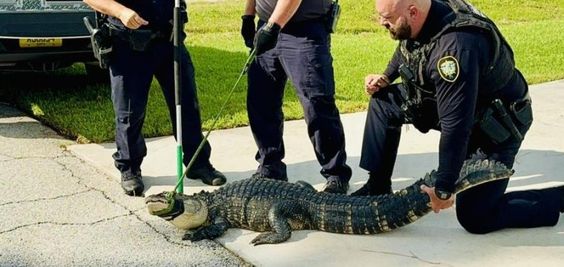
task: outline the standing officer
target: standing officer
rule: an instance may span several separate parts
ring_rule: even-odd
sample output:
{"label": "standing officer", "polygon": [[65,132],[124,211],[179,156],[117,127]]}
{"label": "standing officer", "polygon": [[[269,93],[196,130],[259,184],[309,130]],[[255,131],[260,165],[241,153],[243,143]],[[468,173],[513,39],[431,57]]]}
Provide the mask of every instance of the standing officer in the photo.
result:
{"label": "standing officer", "polygon": [[[453,205],[452,192],[463,162],[471,153],[479,149],[486,153],[489,158],[499,161],[511,168],[523,138],[532,123],[532,110],[526,82],[514,64],[513,52],[493,22],[463,0],[377,0],[377,7],[381,25],[387,28],[392,38],[400,41],[397,50],[383,75],[368,75],[365,80],[366,92],[372,95],[366,122],[360,166],[370,172],[368,182],[352,195],[377,195],[391,192],[391,176],[399,142],[402,124],[411,123],[424,134],[431,129],[441,130],[436,188],[422,188],[430,197],[433,210],[437,212]],[[503,228],[549,226],[557,223],[560,214],[564,209],[564,187],[514,192],[504,194],[509,180],[502,180],[473,188],[458,195],[456,209],[459,222],[468,231],[474,233],[486,233]],[[388,85],[398,77],[402,77],[402,85]]]}
{"label": "standing officer", "polygon": [[[113,154],[115,165],[121,172],[121,185],[127,195],[141,195],[144,189],[140,167],[147,150],[141,131],[144,120],[150,85],[154,75],[161,86],[169,111],[174,131],[176,131],[175,97],[174,88],[173,55],[174,46],[171,40],[174,0],[83,0],[92,8],[109,16],[108,20],[112,42],[112,54],[109,64],[111,80],[113,106],[115,111],[117,152]],[[194,75],[194,68],[188,51],[184,49],[181,54],[182,78],[182,116],[184,164],[187,165],[202,139],[201,124]],[[187,177],[193,179],[200,179],[205,183],[211,185],[220,185],[225,183],[226,179],[222,173],[214,169],[209,160],[211,149],[210,145],[206,143]],[[187,19],[185,15],[184,24]]]}
{"label": "standing officer", "polygon": [[[285,84],[288,78],[292,81],[303,108],[310,138],[318,160],[322,167],[321,174],[328,180],[323,191],[344,194],[348,189],[348,182],[351,176],[351,169],[346,164],[346,157],[344,133],[338,110],[335,104],[335,88],[330,47],[330,34],[327,22],[333,0],[247,0],[245,14],[242,18],[242,34],[247,46],[256,48],[257,56],[248,70],[248,84],[247,107],[250,124],[258,149],[256,156],[259,166],[253,177],[287,180],[286,166],[282,161],[285,154],[283,140],[283,119],[282,104]],[[258,29],[255,35],[255,11],[259,18]]]}

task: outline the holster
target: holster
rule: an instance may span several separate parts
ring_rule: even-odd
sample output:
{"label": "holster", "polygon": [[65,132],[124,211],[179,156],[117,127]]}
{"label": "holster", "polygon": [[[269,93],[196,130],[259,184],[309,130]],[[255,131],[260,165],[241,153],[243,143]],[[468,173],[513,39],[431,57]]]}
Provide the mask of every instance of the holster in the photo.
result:
{"label": "holster", "polygon": [[533,122],[532,103],[529,94],[527,93],[524,98],[523,98],[512,103],[511,103],[509,107],[511,112],[515,118],[517,124],[521,126],[524,126],[529,125]]}
{"label": "holster", "polygon": [[94,31],[91,37],[91,40],[94,52],[95,57],[99,60],[100,67],[103,69],[107,69],[109,64],[111,53],[113,49],[112,48],[111,38],[109,34],[109,29],[106,24],[102,24],[98,31]]}
{"label": "holster", "polygon": [[[527,94],[523,98],[515,101],[508,105],[504,105],[500,99],[494,99],[481,113],[479,121],[479,128],[491,139],[493,143],[498,144],[505,142],[511,137],[519,141],[523,140],[523,135],[519,129],[527,126],[531,124],[533,119],[531,101],[529,95]],[[510,108],[508,112],[507,106]]]}
{"label": "holster", "polygon": [[91,35],[91,44],[94,56],[99,62],[100,68],[107,69],[110,60],[110,56],[112,51],[112,45],[109,27],[107,23],[96,23],[97,27],[95,29],[93,26],[88,18],[89,17],[85,17],[84,22],[87,28]]}
{"label": "holster", "polygon": [[340,6],[338,2],[338,0],[337,0],[333,2],[331,7],[326,17],[325,25],[329,33],[334,33],[336,30],[341,10],[340,11]]}

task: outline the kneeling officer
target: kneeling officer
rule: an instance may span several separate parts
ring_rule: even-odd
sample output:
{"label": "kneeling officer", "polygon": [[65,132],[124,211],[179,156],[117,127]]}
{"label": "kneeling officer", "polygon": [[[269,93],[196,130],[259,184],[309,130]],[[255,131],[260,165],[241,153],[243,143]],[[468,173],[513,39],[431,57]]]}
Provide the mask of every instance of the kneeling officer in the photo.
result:
{"label": "kneeling officer", "polygon": [[[154,75],[161,86],[169,111],[174,131],[176,131],[175,96],[174,85],[172,29],[174,0],[83,0],[92,8],[108,16],[107,24],[110,34],[112,50],[108,65],[110,70],[113,106],[115,112],[117,152],[113,154],[115,165],[121,172],[121,185],[127,195],[141,195],[144,189],[140,167],[147,150],[141,131],[144,120],[150,85]],[[194,68],[188,51],[184,49],[181,55],[182,77],[182,120],[184,164],[187,165],[202,139],[201,123],[194,76]],[[213,168],[209,161],[211,146],[206,143],[187,177],[193,179],[200,179],[205,183],[211,185],[220,185],[226,182],[225,176]],[[184,15],[184,23],[188,20]]]}

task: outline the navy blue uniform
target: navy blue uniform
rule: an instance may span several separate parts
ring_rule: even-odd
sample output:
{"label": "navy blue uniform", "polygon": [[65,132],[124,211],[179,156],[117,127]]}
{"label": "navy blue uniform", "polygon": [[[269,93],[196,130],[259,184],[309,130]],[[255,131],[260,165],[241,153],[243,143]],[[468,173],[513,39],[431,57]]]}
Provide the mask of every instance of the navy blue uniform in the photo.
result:
{"label": "navy blue uniform", "polygon": [[[128,31],[117,18],[109,18],[110,23],[117,29],[122,29],[124,34],[113,36],[113,52],[109,67],[111,76],[112,98],[116,119],[116,139],[117,151],[113,156],[117,168],[122,172],[138,171],[147,151],[142,132],[150,85],[154,76],[159,82],[167,104],[176,138],[176,119],[174,85],[173,56],[174,48],[171,38],[174,0],[119,0],[121,4],[133,10],[150,23],[146,26],[142,26],[139,30],[150,30],[158,33],[158,37],[152,40],[147,48],[142,51],[132,50],[131,43],[127,41]],[[201,123],[194,76],[194,68],[188,51],[184,49],[181,54],[182,80],[181,96],[182,100],[182,120],[184,164],[188,163],[203,138],[201,130]],[[207,142],[198,157],[193,169],[211,166],[209,160],[211,149]]]}
{"label": "navy blue uniform", "polygon": [[[263,176],[284,179],[286,175],[286,167],[282,160],[285,154],[283,139],[283,121],[282,104],[285,84],[288,78],[292,81],[303,109],[309,135],[317,158],[322,167],[321,173],[325,178],[332,179],[347,183],[351,176],[351,169],[346,164],[345,142],[344,133],[338,110],[335,104],[335,88],[332,58],[330,51],[330,35],[323,21],[323,14],[315,18],[309,17],[305,18],[293,17],[280,32],[276,47],[257,56],[251,65],[248,72],[248,86],[247,107],[250,124],[258,149],[256,159],[260,164],[256,172]],[[259,29],[268,17],[259,13],[260,20],[258,24]],[[296,14],[301,14],[300,9],[306,6],[303,2]],[[257,0],[258,7],[262,0]],[[318,2],[321,9],[325,7]],[[322,9],[319,13],[326,12]]]}
{"label": "navy blue uniform", "polygon": [[[503,56],[508,56],[509,61],[499,61],[490,69],[490,64],[497,53],[491,35],[474,27],[440,32],[453,15],[452,9],[441,1],[435,0],[421,31],[415,40],[406,40],[403,47],[398,47],[384,74],[392,81],[400,76],[400,66],[408,65],[401,49],[413,51],[427,44],[439,34],[420,69],[414,68],[413,74],[423,76],[417,84],[431,92],[423,95],[416,117],[408,116],[402,106],[412,99],[405,85],[393,85],[373,95],[371,99],[366,122],[360,166],[379,179],[390,180],[397,153],[402,125],[408,121],[423,132],[433,129],[441,131],[439,150],[439,160],[437,188],[443,191],[452,192],[463,161],[479,148],[491,158],[500,161],[511,168],[522,141],[513,136],[502,142],[494,142],[476,123],[480,111],[489,105],[494,98],[500,98],[507,105],[528,97],[527,84],[520,72],[514,68],[512,53],[505,43],[501,43]],[[558,221],[560,205],[560,191],[556,189],[522,191],[505,194],[508,179],[483,185],[461,193],[457,197],[456,207],[458,220],[464,228],[473,233],[485,233],[508,227],[529,227],[554,225]],[[506,70],[503,82],[487,84],[486,75],[493,70]],[[515,123],[521,134],[525,136],[533,119],[525,124]],[[386,180],[374,183],[386,184]]]}

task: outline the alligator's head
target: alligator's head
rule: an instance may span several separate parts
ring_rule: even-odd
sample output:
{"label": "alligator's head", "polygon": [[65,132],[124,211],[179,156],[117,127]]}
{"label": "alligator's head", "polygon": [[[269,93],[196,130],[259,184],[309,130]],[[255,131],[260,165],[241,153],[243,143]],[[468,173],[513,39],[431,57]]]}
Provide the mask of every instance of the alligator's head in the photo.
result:
{"label": "alligator's head", "polygon": [[151,215],[156,215],[170,222],[177,227],[185,230],[197,228],[204,224],[207,220],[208,214],[208,208],[204,200],[196,197],[179,194],[172,192],[162,192],[162,193],[151,195],[145,198],[145,201],[147,205],[148,211]]}

